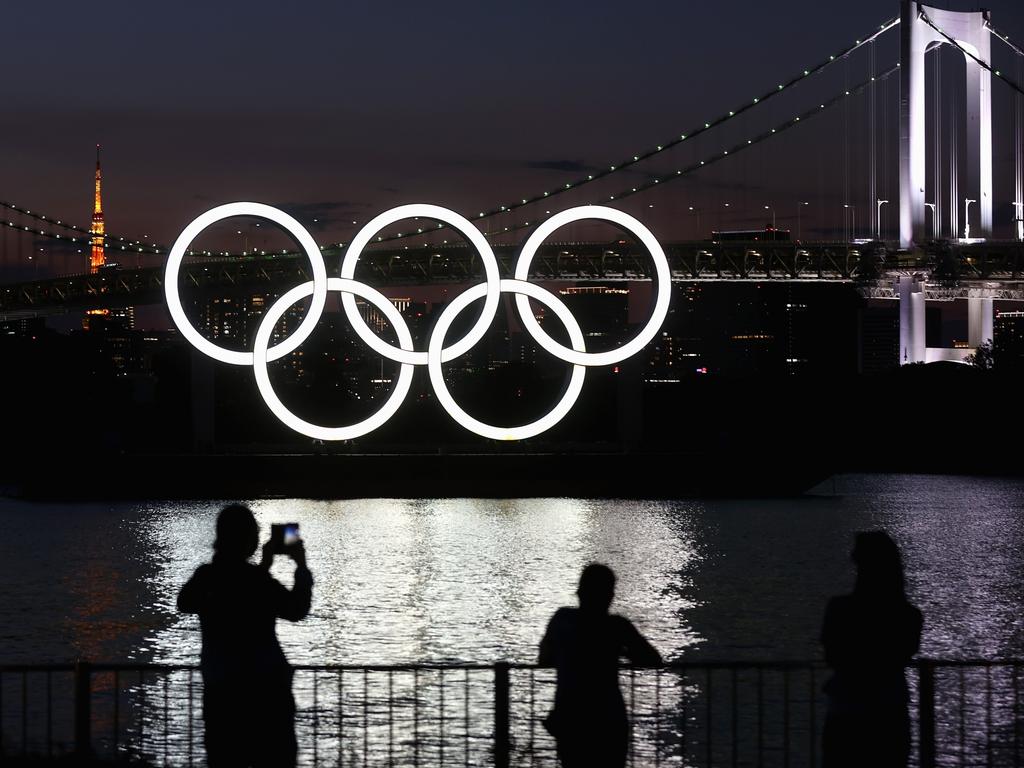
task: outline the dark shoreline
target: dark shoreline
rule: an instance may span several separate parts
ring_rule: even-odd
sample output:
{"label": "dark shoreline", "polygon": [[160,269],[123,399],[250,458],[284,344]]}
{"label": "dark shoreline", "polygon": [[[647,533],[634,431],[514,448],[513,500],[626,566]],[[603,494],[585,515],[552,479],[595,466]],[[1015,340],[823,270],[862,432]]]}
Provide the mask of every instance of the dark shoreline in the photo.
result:
{"label": "dark shoreline", "polygon": [[826,443],[799,447],[791,441],[772,446],[762,442],[741,450],[690,452],[550,449],[531,452],[512,450],[410,452],[358,452],[328,445],[321,451],[247,450],[194,453],[96,453],[85,460],[79,455],[10,455],[0,467],[0,496],[40,501],[190,500],[276,498],[344,499],[365,498],[517,498],[560,497],[602,499],[795,498],[840,474],[906,474],[1014,477],[1023,475],[1011,452],[968,455],[934,446],[932,450],[904,452],[892,444],[871,454],[859,453],[855,444],[844,451]]}
{"label": "dark shoreline", "polygon": [[799,495],[832,475],[837,468],[807,456],[780,462],[762,456],[758,462],[748,457],[711,456],[702,454],[578,452],[496,453],[411,453],[373,454],[339,453],[304,454],[296,453],[110,455],[85,463],[80,456],[13,461],[0,479],[0,494],[26,499],[61,501],[140,499],[212,499],[291,497],[306,498],[428,498],[451,497],[504,498],[545,497],[664,499],[706,497],[782,497]]}

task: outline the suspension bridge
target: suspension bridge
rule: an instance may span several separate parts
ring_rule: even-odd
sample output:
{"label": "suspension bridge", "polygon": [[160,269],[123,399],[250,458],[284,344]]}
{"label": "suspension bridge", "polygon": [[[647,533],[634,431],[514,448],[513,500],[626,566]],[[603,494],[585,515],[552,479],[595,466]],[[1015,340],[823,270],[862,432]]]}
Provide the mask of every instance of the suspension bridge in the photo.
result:
{"label": "suspension bridge", "polygon": [[[797,238],[744,240],[716,235],[664,243],[674,281],[841,281],[853,284],[865,297],[899,301],[901,363],[965,357],[971,350],[932,350],[925,347],[924,322],[926,301],[968,300],[971,346],[992,338],[993,300],[1024,300],[1024,50],[995,26],[988,11],[950,11],[902,0],[899,15],[879,24],[842,49],[825,56],[717,116],[662,138],[661,142],[552,187],[466,214],[492,243],[505,277],[511,277],[519,234],[557,211],[561,199],[633,209],[640,218],[654,200],[675,206],[679,218],[694,217],[700,227],[702,208],[686,203],[683,179],[698,187],[710,168],[731,174],[741,158],[776,152],[780,136],[828,132],[827,114],[843,114],[842,162],[832,170],[841,184],[842,234],[822,238],[823,221],[817,221],[817,237],[801,238],[800,216],[811,203],[796,201]],[[169,248],[146,237],[131,237],[73,223],[14,201],[0,203],[1,260],[33,278],[0,286],[0,321],[110,307],[162,302],[162,266]],[[360,261],[359,279],[392,286],[475,280],[482,269],[473,249],[447,240],[448,230],[438,223],[416,222],[378,233]],[[274,292],[308,279],[305,259],[297,251],[249,249],[239,252],[196,249],[179,275],[185,290],[213,293],[240,288]],[[651,279],[651,264],[638,244],[616,239],[610,242],[550,242],[532,263],[535,280],[603,281]],[[340,265],[346,242],[321,243],[328,264]],[[1012,170],[999,179],[993,156],[1012,157]],[[99,241],[111,263],[97,269],[92,249]],[[895,60],[879,67],[875,59],[888,48],[896,51]],[[826,90],[837,71],[843,82],[831,92]],[[863,231],[857,232],[856,208],[861,207]],[[850,129],[851,121],[867,127],[858,134]],[[762,206],[775,219],[774,204]]]}

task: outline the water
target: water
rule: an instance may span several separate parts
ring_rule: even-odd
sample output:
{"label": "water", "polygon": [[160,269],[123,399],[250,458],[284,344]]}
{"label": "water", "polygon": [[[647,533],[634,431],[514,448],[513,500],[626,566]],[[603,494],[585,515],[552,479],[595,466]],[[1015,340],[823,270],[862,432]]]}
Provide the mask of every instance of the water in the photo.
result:
{"label": "water", "polygon": [[[609,563],[620,576],[616,604],[670,658],[806,659],[819,656],[817,636],[826,598],[850,588],[853,574],[848,555],[853,531],[886,528],[903,548],[910,596],[926,614],[922,653],[951,658],[1024,656],[1024,481],[932,476],[851,476],[820,487],[816,495],[790,500],[647,502],[558,499],[484,500],[256,501],[252,505],[265,532],[271,522],[300,521],[316,583],[312,616],[298,625],[278,624],[288,658],[297,663],[367,663],[532,661],[547,619],[558,606],[572,603],[580,566],[593,559]],[[209,558],[218,503],[121,503],[110,505],[43,505],[0,500],[0,580],[6,587],[0,606],[0,659],[4,662],[61,662],[75,659],[192,662],[198,652],[198,621],[176,614],[175,593],[195,568]],[[273,574],[290,584],[290,562],[278,559]]]}
{"label": "water", "polygon": [[[271,522],[300,521],[316,583],[311,617],[298,624],[279,623],[279,635],[287,657],[297,664],[395,664],[419,662],[532,662],[547,620],[558,606],[574,603],[575,582],[582,564],[594,560],[609,563],[620,576],[615,608],[632,619],[668,659],[820,659],[818,634],[825,601],[853,585],[849,552],[855,530],[885,528],[904,552],[909,596],[926,614],[921,654],[946,658],[1001,658],[1024,655],[1024,482],[1017,480],[906,475],[840,477],[800,499],[660,502],[557,499],[482,500],[256,501],[252,505],[265,533]],[[99,661],[195,662],[199,649],[198,621],[174,611],[176,593],[195,567],[209,558],[218,503],[121,503],[109,505],[39,505],[7,500],[0,502],[0,581],[6,588],[0,606],[0,663],[61,662],[81,657]],[[273,574],[290,585],[290,562],[278,560]]]}

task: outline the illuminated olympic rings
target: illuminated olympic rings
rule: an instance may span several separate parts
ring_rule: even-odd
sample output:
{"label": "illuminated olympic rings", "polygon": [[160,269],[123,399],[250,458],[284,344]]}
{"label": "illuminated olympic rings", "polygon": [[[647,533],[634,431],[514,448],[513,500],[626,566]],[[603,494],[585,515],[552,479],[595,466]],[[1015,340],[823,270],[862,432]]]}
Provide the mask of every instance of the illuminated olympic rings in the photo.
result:
{"label": "illuminated olympic rings", "polygon": [[[378,215],[358,232],[346,252],[338,278],[328,278],[322,255],[311,235],[292,217],[278,209],[258,203],[239,202],[216,207],[199,216],[185,228],[172,247],[165,268],[164,290],[171,317],[182,335],[199,351],[226,364],[253,366],[258,390],[272,413],[289,428],[309,437],[325,441],[350,440],[378,429],[399,409],[409,390],[415,366],[426,366],[438,402],[455,421],[473,433],[495,440],[522,440],[539,434],[554,426],[570,411],[582,389],[586,367],[616,364],[636,354],[655,338],[666,317],[671,294],[671,275],[664,251],[651,232],[635,218],[619,210],[601,206],[581,206],[559,212],[539,225],[523,246],[514,271],[514,279],[500,279],[497,257],[482,233],[466,218],[446,208],[423,204],[402,205]],[[198,234],[213,223],[235,216],[255,216],[278,224],[295,238],[311,265],[312,280],[289,290],[268,309],[257,331],[252,352],[230,351],[206,339],[193,327],[184,313],[178,289],[178,273],[187,249]],[[650,318],[633,340],[606,352],[586,352],[582,331],[569,309],[556,295],[528,281],[531,263],[540,245],[559,227],[580,220],[608,221],[634,234],[653,258],[657,289]],[[326,427],[301,420],[280,401],[270,382],[267,364],[295,350],[310,335],[323,314],[328,291],[340,292],[344,312],[359,337],[376,353],[399,364],[399,372],[393,392],[376,412],[359,423],[341,427]],[[516,427],[496,427],[473,418],[456,403],[443,380],[442,365],[466,353],[481,340],[495,317],[501,293],[513,293],[523,327],[539,345],[553,356],[573,366],[567,388],[554,408],[535,422]],[[429,338],[426,351],[415,351],[408,326],[396,307],[379,291],[354,279],[357,260],[376,233],[399,220],[421,217],[444,223],[466,237],[482,259],[485,281],[462,292],[441,312]],[[292,304],[312,296],[308,312],[293,334],[272,347],[269,343],[275,326]],[[360,314],[356,302],[357,295],[377,308],[396,332],[398,347],[385,341],[370,328]],[[566,329],[571,348],[557,342],[542,328],[530,307],[530,298],[546,306]],[[484,299],[480,316],[463,337],[445,347],[446,335],[457,316],[478,299]]]}

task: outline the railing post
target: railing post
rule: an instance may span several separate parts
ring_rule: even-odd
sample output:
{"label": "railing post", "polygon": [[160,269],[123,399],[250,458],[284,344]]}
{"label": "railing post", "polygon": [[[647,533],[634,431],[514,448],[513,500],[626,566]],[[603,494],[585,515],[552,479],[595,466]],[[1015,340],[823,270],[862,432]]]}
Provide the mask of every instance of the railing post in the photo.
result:
{"label": "railing post", "polygon": [[74,752],[79,757],[87,757],[91,755],[91,663],[79,659],[75,664],[74,671]]}
{"label": "railing post", "polygon": [[494,746],[495,768],[509,768],[510,762],[510,689],[509,664],[505,662],[499,662],[494,665]]}
{"label": "railing post", "polygon": [[927,660],[920,660],[918,664],[919,726],[919,762],[920,768],[934,768],[936,763],[935,738],[935,667],[933,663]]}

